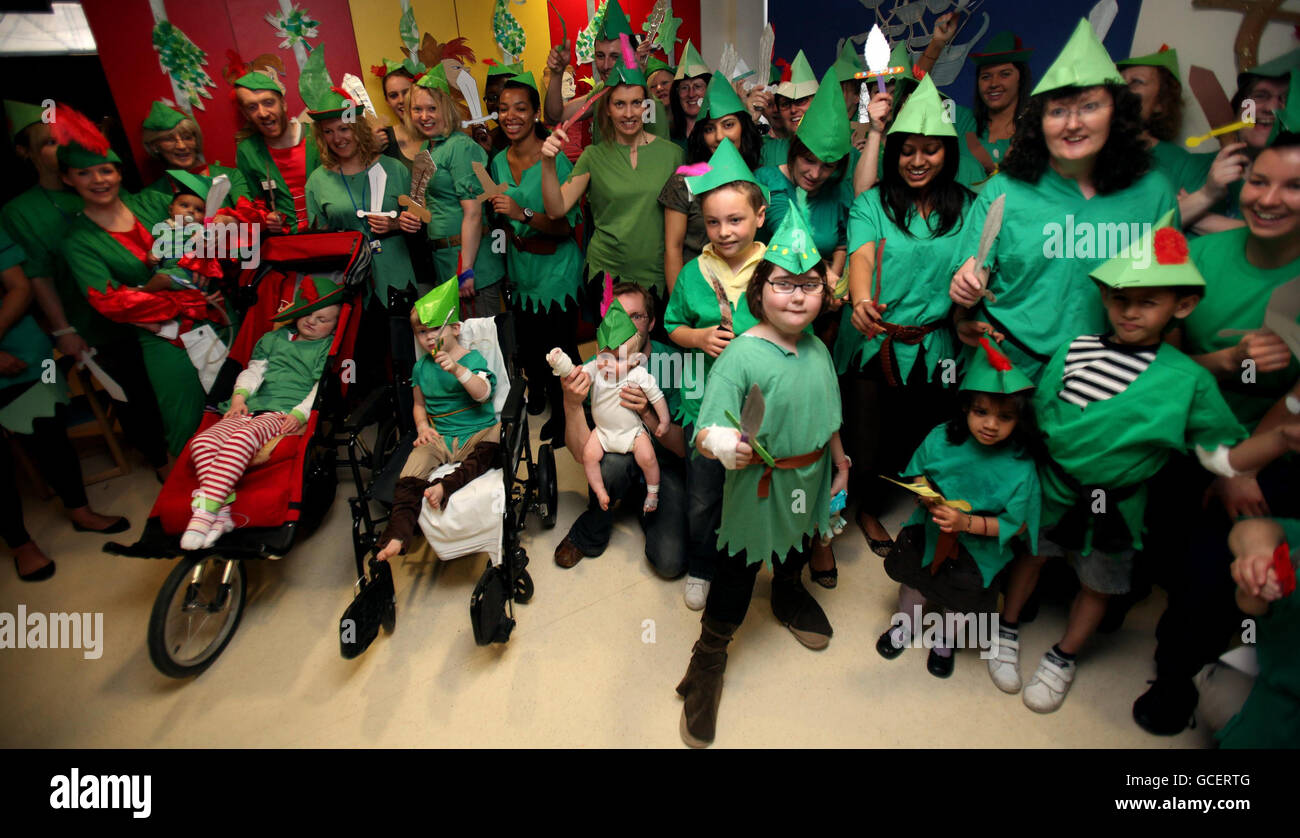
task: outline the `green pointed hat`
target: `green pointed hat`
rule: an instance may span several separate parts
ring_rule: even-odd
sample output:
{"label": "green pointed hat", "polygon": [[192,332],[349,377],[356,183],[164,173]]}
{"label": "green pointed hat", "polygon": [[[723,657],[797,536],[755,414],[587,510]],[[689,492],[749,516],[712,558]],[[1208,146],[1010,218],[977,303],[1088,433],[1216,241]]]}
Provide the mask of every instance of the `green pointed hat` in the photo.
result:
{"label": "green pointed hat", "polygon": [[775,63],[770,64],[768,85],[776,85],[780,84],[780,79],[782,74],[781,67]]}
{"label": "green pointed hat", "polygon": [[163,132],[172,130],[181,122],[190,117],[185,114],[171,108],[159,101],[154,101],[148,114],[142,125],[143,130]]}
{"label": "green pointed hat", "polygon": [[11,141],[16,139],[17,135],[29,126],[43,121],[44,109],[35,105],[9,100],[4,100],[4,110],[9,125]]}
{"label": "green pointed hat", "polygon": [[980,342],[983,351],[978,350],[974,353],[971,365],[959,389],[963,391],[973,391],[1008,395],[1035,388],[1033,382],[1022,372],[1014,368],[1007,356],[994,346],[986,336],[980,336]]}
{"label": "green pointed hat", "polygon": [[627,17],[617,0],[609,0],[605,9],[603,23],[601,29],[595,33],[595,40],[618,40],[620,34],[626,34],[630,37],[634,35]]}
{"label": "green pointed hat", "polygon": [[1036,95],[1067,87],[1090,87],[1110,83],[1122,85],[1126,83],[1086,19],[1081,19],[1062,51],[1052,63],[1044,76],[1034,88],[1031,95]]}
{"label": "green pointed hat", "polygon": [[436,287],[416,301],[415,306],[417,315],[422,323],[430,328],[438,329],[446,323],[460,323],[459,285],[456,277],[452,277]]}
{"label": "green pointed hat", "polygon": [[692,42],[688,39],[674,77],[676,81],[685,78],[692,78],[702,75],[711,73],[712,71],[699,54]]}
{"label": "green pointed hat", "polygon": [[276,92],[283,95],[285,91],[281,85],[269,76],[259,71],[252,71],[233,81],[233,87],[241,87],[248,90],[257,91],[263,90]]}
{"label": "green pointed hat", "polygon": [[802,212],[792,206],[771,238],[763,258],[795,275],[805,274],[821,261],[821,256],[814,242],[813,236],[806,225]]}
{"label": "green pointed hat", "polygon": [[191,193],[206,201],[213,178],[178,169],[167,169],[166,173],[177,187],[176,192],[182,191]]}
{"label": "green pointed hat", "polygon": [[[741,181],[759,184],[752,172],[731,140],[724,137],[708,161],[707,171],[702,174],[685,177],[686,186],[693,197],[702,195],[711,190],[733,182]],[[769,199],[769,191],[759,183],[765,199]]]}
{"label": "green pointed hat", "polygon": [[1096,280],[1112,288],[1191,286],[1204,287],[1206,282],[1190,258],[1186,237],[1172,225],[1174,213],[1172,209],[1159,220],[1150,234],[1130,244],[1120,254],[1094,269],[1090,275]]}
{"label": "green pointed hat", "polygon": [[731,83],[726,80],[723,73],[714,73],[709,82],[705,98],[701,107],[701,113],[711,119],[715,119],[731,114],[746,112],[746,107],[735,91]]}
{"label": "green pointed hat", "polygon": [[304,278],[300,284],[292,304],[287,308],[273,317],[272,321],[279,322],[290,321],[328,306],[341,303],[343,298],[344,287],[339,285],[324,277],[314,276]]}
{"label": "green pointed hat", "polygon": [[445,69],[440,62],[432,69],[425,72],[415,84],[430,90],[435,89],[439,89],[450,95],[451,91],[450,84],[446,75]]}
{"label": "green pointed hat", "polygon": [[644,71],[648,79],[654,73],[660,71],[665,71],[675,75],[675,69],[665,61],[655,56],[651,56],[648,60]]}
{"label": "green pointed hat", "polygon": [[484,63],[488,64],[488,68],[486,76],[489,79],[499,75],[514,76],[522,74],[524,70],[522,63],[501,64],[489,58],[484,60]]}
{"label": "green pointed hat", "polygon": [[[776,92],[780,95],[793,100],[797,100],[816,94],[819,87],[816,77],[803,51],[800,49],[790,66],[791,72],[790,80],[781,84]],[[843,103],[841,98],[840,110],[843,110]]]}
{"label": "green pointed hat", "polygon": [[599,350],[616,349],[637,334],[636,326],[619,301],[615,299],[606,312],[597,330],[597,341]]}
{"label": "green pointed hat", "polygon": [[854,42],[850,39],[846,39],[832,68],[840,82],[852,81],[857,73],[865,71],[867,68],[859,52],[854,49]]}
{"label": "green pointed hat", "polygon": [[839,83],[833,70],[829,69],[796,130],[796,136],[821,162],[833,164],[849,153],[851,147],[850,138],[850,128]]}
{"label": "green pointed hat", "polygon": [[1023,63],[1028,61],[1034,49],[1024,47],[1020,38],[1010,31],[1002,31],[992,36],[985,45],[983,52],[971,53],[972,63],[976,66],[1007,63]]}
{"label": "green pointed hat", "polygon": [[1238,74],[1238,87],[1243,88],[1247,75],[1281,79],[1288,75],[1289,71],[1300,66],[1300,47],[1281,55],[1269,61],[1258,64],[1252,68]]}
{"label": "green pointed hat", "polygon": [[640,68],[627,68],[620,62],[609,72],[604,81],[605,85],[611,87],[619,84],[636,85],[644,87],[648,86],[646,75]]}
{"label": "green pointed hat", "polygon": [[1172,49],[1163,44],[1158,51],[1148,55],[1132,57],[1116,62],[1116,67],[1120,69],[1133,66],[1141,66],[1162,67],[1171,73],[1173,77],[1181,83],[1178,60],[1176,49]]}
{"label": "green pointed hat", "polygon": [[957,133],[952,122],[948,120],[941,98],[931,76],[927,74],[916,89],[906,100],[890,128],[887,134],[902,133],[939,137],[956,137]]}
{"label": "green pointed hat", "polygon": [[536,79],[532,71],[526,71],[508,77],[505,81],[506,85],[513,84],[524,85],[536,91],[538,90]]}
{"label": "green pointed hat", "polygon": [[[908,82],[914,85],[918,82],[912,71],[913,63],[905,42],[901,41],[892,48],[889,59],[889,71],[880,74],[879,78],[887,82],[891,80],[899,80]],[[877,76],[867,76],[872,80]]]}
{"label": "green pointed hat", "polygon": [[1286,106],[1274,111],[1275,121],[1267,142],[1267,146],[1272,146],[1282,132],[1300,134],[1300,68],[1295,68],[1290,71],[1289,91],[1297,91],[1289,95]]}
{"label": "green pointed hat", "polygon": [[343,94],[333,83],[326,69],[323,45],[318,45],[311,52],[300,74],[298,87],[300,95],[307,108],[308,115],[316,122],[340,117],[349,106],[355,109],[356,105],[351,98]]}

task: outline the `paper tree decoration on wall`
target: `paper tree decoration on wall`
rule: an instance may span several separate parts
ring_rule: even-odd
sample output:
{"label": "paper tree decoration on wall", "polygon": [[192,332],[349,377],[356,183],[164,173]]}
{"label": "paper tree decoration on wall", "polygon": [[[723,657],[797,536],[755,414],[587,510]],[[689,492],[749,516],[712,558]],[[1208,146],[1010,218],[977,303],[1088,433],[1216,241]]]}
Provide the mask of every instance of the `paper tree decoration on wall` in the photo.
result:
{"label": "paper tree decoration on wall", "polygon": [[590,63],[594,61],[594,49],[595,33],[600,30],[603,25],[609,0],[602,0],[597,11],[588,24],[577,36],[575,47],[576,60],[580,64]]}
{"label": "paper tree decoration on wall", "polygon": [[161,68],[170,78],[180,107],[190,110],[194,108],[204,110],[203,98],[212,99],[211,94],[204,88],[215,86],[205,70],[207,54],[196,45],[179,29],[164,19],[156,23],[152,35],[152,43],[159,56]]}
{"label": "paper tree decoration on wall", "polygon": [[310,12],[304,8],[300,9],[290,0],[279,0],[280,13],[267,13],[265,19],[276,31],[276,36],[282,39],[279,45],[281,49],[291,49],[294,53],[300,69],[304,68],[311,46],[307,40],[319,37],[319,22],[310,17]]}
{"label": "paper tree decoration on wall", "polygon": [[[492,20],[494,39],[502,53],[504,63],[508,64],[513,63],[523,54],[526,43],[526,34],[516,18],[511,14],[509,8],[510,0],[495,0]],[[523,0],[517,0],[521,5]]]}

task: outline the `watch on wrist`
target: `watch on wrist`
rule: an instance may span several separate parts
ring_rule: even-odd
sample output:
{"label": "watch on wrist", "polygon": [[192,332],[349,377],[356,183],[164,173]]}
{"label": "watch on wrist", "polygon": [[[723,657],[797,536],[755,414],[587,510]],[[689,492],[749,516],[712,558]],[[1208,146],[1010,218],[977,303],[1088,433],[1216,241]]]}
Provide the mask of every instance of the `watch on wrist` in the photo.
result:
{"label": "watch on wrist", "polygon": [[528,207],[523,207],[522,212],[525,223],[531,224],[535,215],[535,211]]}

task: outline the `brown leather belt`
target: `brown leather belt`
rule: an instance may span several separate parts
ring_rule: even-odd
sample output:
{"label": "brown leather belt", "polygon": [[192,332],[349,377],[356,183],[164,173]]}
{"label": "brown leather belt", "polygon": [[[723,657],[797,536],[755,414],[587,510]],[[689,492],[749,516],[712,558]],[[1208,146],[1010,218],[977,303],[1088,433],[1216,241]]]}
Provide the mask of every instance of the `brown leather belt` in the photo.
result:
{"label": "brown leather belt", "polygon": [[901,385],[894,375],[895,362],[892,344],[896,341],[906,345],[918,345],[925,336],[943,326],[946,321],[938,320],[922,326],[906,326],[884,322],[879,324],[886,336],[880,350],[881,364],[888,385],[894,387]]}
{"label": "brown leather belt", "polygon": [[433,250],[437,250],[445,248],[459,246],[461,243],[461,235],[458,234],[450,237],[430,240],[430,246]]}
{"label": "brown leather belt", "polygon": [[510,241],[516,250],[526,253],[540,255],[553,255],[558,249],[561,244],[569,238],[568,236],[558,236],[538,235],[523,237],[511,232]]}
{"label": "brown leather belt", "polygon": [[[781,469],[795,469],[814,464],[824,457],[825,447],[816,451],[789,457],[778,458],[774,460],[774,467]],[[767,498],[770,493],[770,484],[773,467],[764,465],[764,469],[759,481],[757,493],[759,498]]]}

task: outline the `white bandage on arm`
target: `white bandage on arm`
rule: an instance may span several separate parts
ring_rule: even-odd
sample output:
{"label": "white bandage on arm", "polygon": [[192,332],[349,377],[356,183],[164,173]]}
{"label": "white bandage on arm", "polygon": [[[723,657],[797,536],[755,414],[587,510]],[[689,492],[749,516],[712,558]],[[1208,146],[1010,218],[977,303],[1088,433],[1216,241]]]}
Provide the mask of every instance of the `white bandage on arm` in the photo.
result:
{"label": "white bandage on arm", "polygon": [[704,448],[714,455],[727,469],[732,470],[738,468],[736,447],[740,441],[740,433],[733,428],[714,425],[702,429],[707,432],[702,444]]}
{"label": "white bandage on arm", "polygon": [[1229,454],[1231,449],[1223,445],[1219,445],[1211,453],[1197,444],[1195,451],[1200,464],[1209,471],[1217,475],[1225,477],[1235,477],[1242,474],[1233,468],[1229,460]]}
{"label": "white bandage on arm", "polygon": [[491,397],[493,392],[491,382],[488,377],[487,373],[479,371],[472,374],[478,377],[485,382],[488,386],[481,398],[474,397],[476,402],[481,403],[488,401]]}

